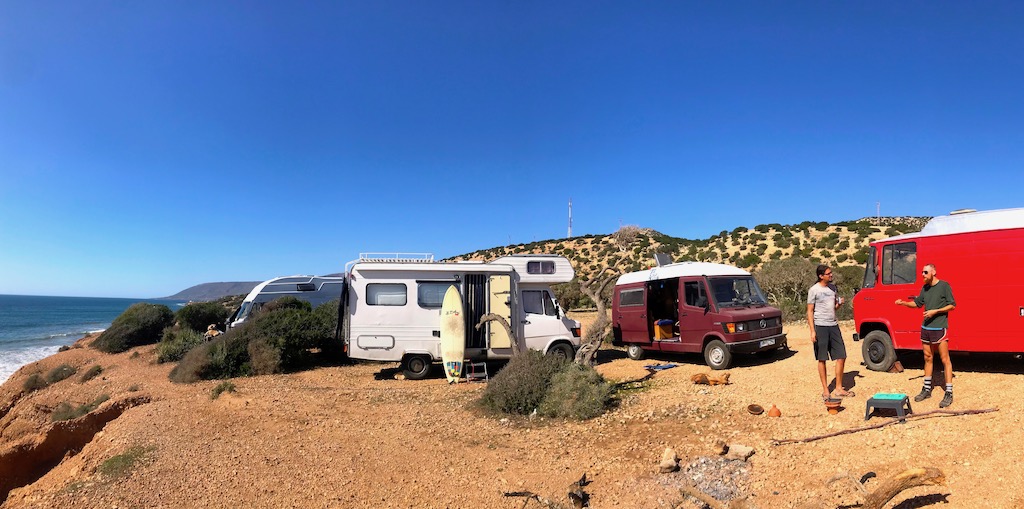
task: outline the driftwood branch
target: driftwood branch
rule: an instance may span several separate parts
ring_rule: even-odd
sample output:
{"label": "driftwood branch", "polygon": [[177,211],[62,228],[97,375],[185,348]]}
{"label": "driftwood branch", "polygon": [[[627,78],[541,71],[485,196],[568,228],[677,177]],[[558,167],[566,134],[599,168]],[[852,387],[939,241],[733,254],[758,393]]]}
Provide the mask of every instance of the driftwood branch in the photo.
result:
{"label": "driftwood branch", "polygon": [[518,337],[514,333],[509,323],[503,316],[493,313],[489,313],[481,316],[479,323],[475,325],[475,329],[478,330],[487,322],[496,321],[504,328],[512,343],[513,355],[521,354],[525,349]]}
{"label": "driftwood branch", "polygon": [[[867,430],[878,429],[901,421],[901,418],[894,418],[878,424],[842,430],[828,434],[809,437],[801,439],[772,439],[773,445],[781,445],[797,443],[804,443],[853,433]],[[941,409],[908,415],[904,418],[908,421],[945,415],[953,416],[960,415],[969,415],[987,413],[998,411],[998,408],[991,408],[987,409],[953,410],[945,410]]]}
{"label": "driftwood branch", "polygon": [[909,469],[886,481],[865,497],[863,508],[868,509],[880,509],[894,497],[903,491],[913,487],[929,485],[941,485],[945,483],[945,477],[942,471],[933,467],[924,467]]}

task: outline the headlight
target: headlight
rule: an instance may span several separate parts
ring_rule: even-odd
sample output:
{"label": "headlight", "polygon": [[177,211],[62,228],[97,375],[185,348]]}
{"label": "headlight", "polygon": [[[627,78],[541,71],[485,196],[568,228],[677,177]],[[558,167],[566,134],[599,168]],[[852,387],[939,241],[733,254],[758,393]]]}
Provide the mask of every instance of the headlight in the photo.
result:
{"label": "headlight", "polygon": [[744,332],[746,329],[745,323],[739,323],[737,324],[736,325],[736,330],[739,332]]}

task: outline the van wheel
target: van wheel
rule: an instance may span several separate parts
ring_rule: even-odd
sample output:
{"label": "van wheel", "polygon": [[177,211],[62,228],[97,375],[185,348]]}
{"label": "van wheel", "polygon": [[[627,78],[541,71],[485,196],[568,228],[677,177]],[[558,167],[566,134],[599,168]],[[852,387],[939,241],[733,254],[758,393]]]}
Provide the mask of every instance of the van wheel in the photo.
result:
{"label": "van wheel", "polygon": [[559,359],[570,362],[574,360],[575,353],[571,345],[564,343],[557,343],[548,350],[547,354]]}
{"label": "van wheel", "polygon": [[721,370],[726,369],[731,365],[732,355],[725,343],[717,339],[709,342],[704,349],[704,356],[706,364],[714,370]]}
{"label": "van wheel", "polygon": [[403,373],[407,379],[416,380],[424,379],[429,374],[432,363],[432,359],[424,355],[414,355],[405,358],[402,363]]}
{"label": "van wheel", "polygon": [[635,344],[629,344],[626,351],[628,357],[633,360],[642,360],[645,356],[645,352],[643,348],[639,345]]}
{"label": "van wheel", "polygon": [[887,371],[892,367],[896,360],[896,353],[892,343],[891,338],[886,332],[879,330],[875,330],[866,335],[863,341],[862,348],[862,354],[866,367],[874,371]]}

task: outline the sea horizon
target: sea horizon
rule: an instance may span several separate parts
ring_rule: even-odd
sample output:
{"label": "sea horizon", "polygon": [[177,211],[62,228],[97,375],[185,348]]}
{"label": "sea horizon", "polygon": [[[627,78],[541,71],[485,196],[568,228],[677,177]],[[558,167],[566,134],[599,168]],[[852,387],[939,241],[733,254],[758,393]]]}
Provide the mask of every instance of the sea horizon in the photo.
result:
{"label": "sea horizon", "polygon": [[109,327],[113,320],[132,304],[139,302],[147,302],[166,305],[174,312],[185,302],[157,299],[104,297],[54,296],[0,294],[0,383],[4,382],[20,368],[54,354],[63,346],[69,345],[88,334],[102,331]]}

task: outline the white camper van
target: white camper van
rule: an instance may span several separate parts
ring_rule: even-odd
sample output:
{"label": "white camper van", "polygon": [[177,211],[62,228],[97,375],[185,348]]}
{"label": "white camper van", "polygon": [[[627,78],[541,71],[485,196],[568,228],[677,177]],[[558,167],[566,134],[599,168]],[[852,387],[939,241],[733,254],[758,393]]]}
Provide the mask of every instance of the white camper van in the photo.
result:
{"label": "white camper van", "polygon": [[345,284],[345,277],[335,276],[319,276],[298,275],[274,278],[259,284],[247,295],[240,306],[227,321],[228,327],[235,327],[243,322],[266,303],[281,297],[292,296],[311,303],[314,308],[329,301],[340,298]]}
{"label": "white camper van", "polygon": [[499,322],[490,321],[478,331],[475,326],[483,314],[494,313],[506,318],[517,337],[524,338],[526,347],[555,355],[572,358],[580,340],[580,323],[567,318],[556,302],[550,284],[568,282],[574,277],[574,269],[565,257],[553,255],[519,255],[502,257],[490,262],[435,262],[432,255],[381,255],[369,253],[350,263],[348,289],[342,303],[343,340],[349,356],[356,359],[401,363],[406,376],[411,379],[421,379],[427,375],[432,363],[441,359],[440,342],[440,310],[445,293],[450,286],[456,285],[462,294],[466,318],[466,357],[473,360],[509,359],[512,354],[512,342]]}

